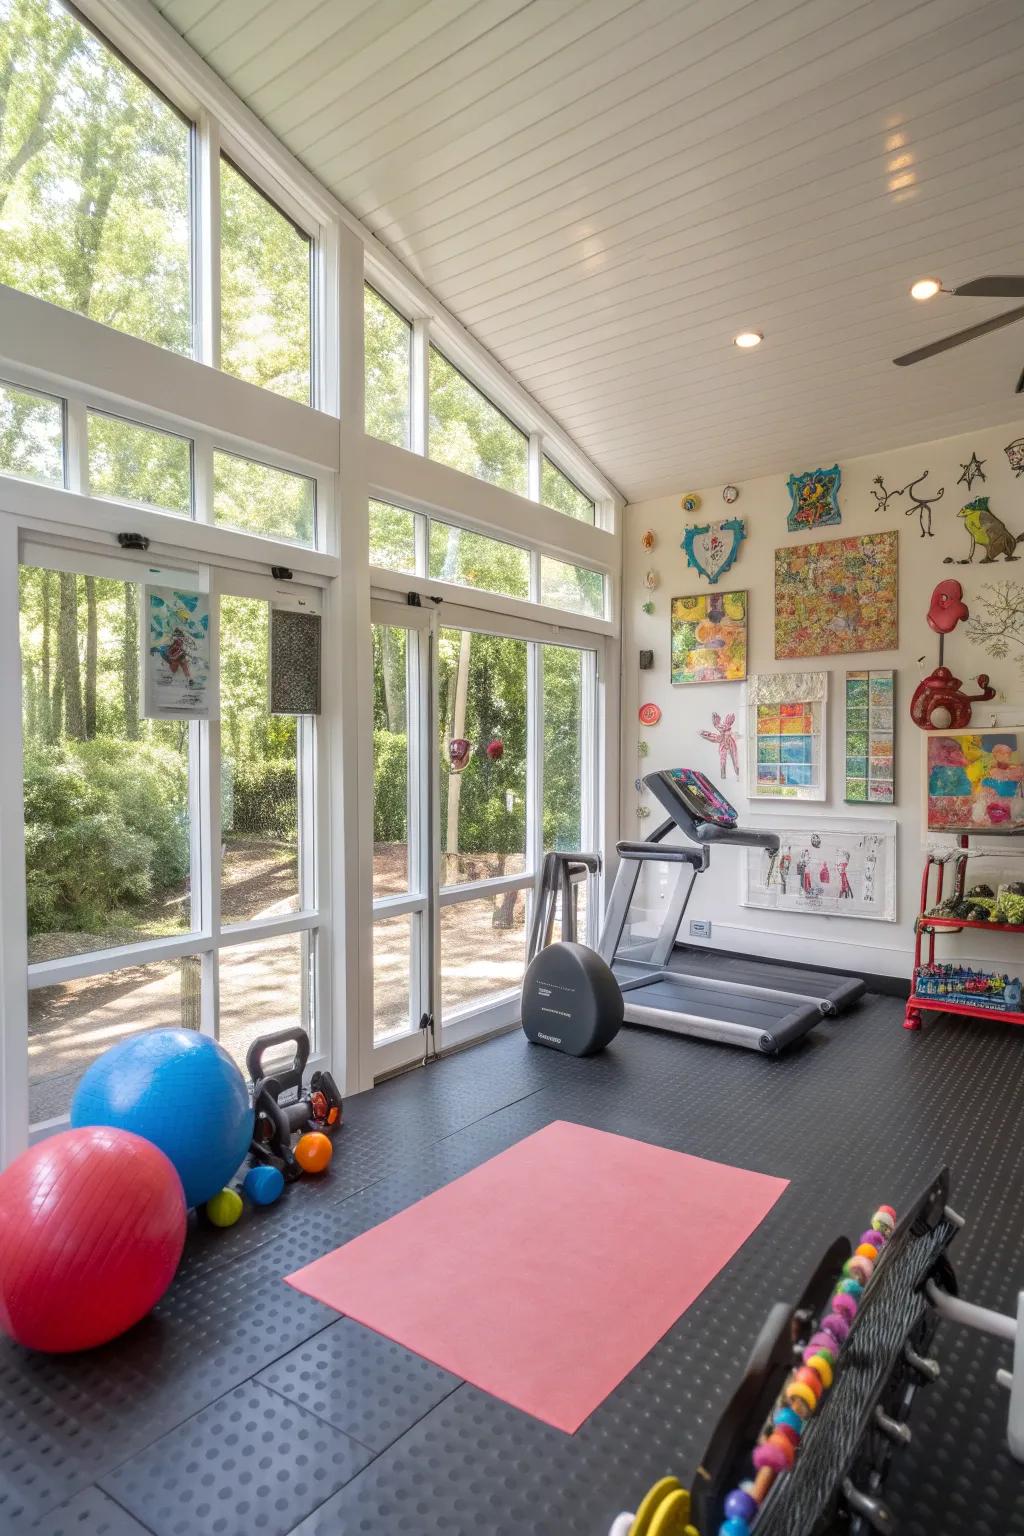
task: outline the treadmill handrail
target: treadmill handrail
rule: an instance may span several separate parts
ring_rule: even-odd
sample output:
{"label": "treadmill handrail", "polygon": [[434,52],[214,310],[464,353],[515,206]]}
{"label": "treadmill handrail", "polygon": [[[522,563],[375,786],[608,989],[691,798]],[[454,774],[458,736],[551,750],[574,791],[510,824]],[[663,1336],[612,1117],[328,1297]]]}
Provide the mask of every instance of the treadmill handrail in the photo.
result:
{"label": "treadmill handrail", "polygon": [[696,868],[701,868],[704,863],[704,855],[697,850],[651,843],[645,840],[640,842],[630,841],[622,841],[616,844],[616,850],[619,856],[643,862],[648,861],[670,863],[687,863]]}

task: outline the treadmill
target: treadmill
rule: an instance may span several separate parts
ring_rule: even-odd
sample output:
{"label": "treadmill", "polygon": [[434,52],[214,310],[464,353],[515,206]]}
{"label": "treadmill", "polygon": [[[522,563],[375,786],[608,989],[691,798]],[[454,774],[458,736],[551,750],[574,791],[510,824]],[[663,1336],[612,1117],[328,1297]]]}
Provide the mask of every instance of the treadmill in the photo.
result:
{"label": "treadmill", "polygon": [[[669,965],[697,876],[709,868],[715,845],[761,848],[776,858],[781,843],[777,834],[740,828],[736,810],[704,775],[692,769],[666,769],[645,776],[644,785],[670,814],[643,842],[622,841],[616,846],[620,859],[597,950],[611,968],[623,994],[626,1022],[776,1054],[806,1034],[826,1016],[841,1014],[862,996],[866,987],[860,978],[753,960],[728,958],[713,952],[685,951],[683,964]],[[622,937],[643,864],[649,862],[679,865],[678,877],[658,934],[651,942],[621,950]],[[672,831],[681,831],[695,847],[668,845],[664,840]]]}

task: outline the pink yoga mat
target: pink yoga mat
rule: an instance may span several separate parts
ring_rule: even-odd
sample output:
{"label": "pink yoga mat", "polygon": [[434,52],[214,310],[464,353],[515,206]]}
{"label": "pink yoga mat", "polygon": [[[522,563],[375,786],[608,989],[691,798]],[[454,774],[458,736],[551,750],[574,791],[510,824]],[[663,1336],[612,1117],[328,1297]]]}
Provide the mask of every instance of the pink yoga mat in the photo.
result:
{"label": "pink yoga mat", "polygon": [[559,1120],[286,1279],[297,1289],[358,1321],[499,1398],[568,1433],[574,1432],[681,1315],[753,1232],[787,1187],[788,1182]]}

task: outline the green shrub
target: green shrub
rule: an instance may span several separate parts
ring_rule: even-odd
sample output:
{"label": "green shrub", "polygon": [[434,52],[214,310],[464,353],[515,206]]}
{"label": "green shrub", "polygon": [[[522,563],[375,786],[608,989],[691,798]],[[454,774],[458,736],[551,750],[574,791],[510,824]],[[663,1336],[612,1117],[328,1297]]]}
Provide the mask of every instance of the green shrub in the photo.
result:
{"label": "green shrub", "polygon": [[374,744],[374,841],[379,843],[405,842],[407,835],[407,739],[405,734],[393,733],[385,729],[375,729],[373,734]]}
{"label": "green shrub", "polygon": [[104,931],[118,915],[142,906],[185,879],[189,868],[186,760],[172,749],[154,744],[100,738],[50,747],[28,746],[25,759],[26,870],[29,931]]}
{"label": "green shrub", "polygon": [[[295,757],[264,760],[236,766],[231,782],[231,814],[230,829],[234,834],[244,836],[264,836],[294,843],[298,835],[298,811],[297,776]],[[229,824],[225,816],[224,824],[227,829]]]}

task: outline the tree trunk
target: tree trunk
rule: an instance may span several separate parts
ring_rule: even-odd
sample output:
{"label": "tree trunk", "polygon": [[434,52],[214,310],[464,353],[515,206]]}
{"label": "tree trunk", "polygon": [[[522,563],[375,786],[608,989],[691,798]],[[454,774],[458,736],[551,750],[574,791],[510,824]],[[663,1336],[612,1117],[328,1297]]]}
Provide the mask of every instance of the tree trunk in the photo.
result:
{"label": "tree trunk", "polygon": [[136,740],[139,736],[139,671],[138,618],[135,582],[124,582],[124,623],[122,651],[122,684],[125,736],[127,740]]}
{"label": "tree trunk", "polygon": [[[463,631],[461,635],[459,656],[454,683],[454,702],[450,740],[464,738],[465,727],[471,640],[470,631]],[[461,774],[449,774],[446,838],[446,851],[449,858],[457,857],[459,852],[459,815],[461,792]]]}
{"label": "tree trunk", "polygon": [[45,742],[54,742],[58,733],[54,728],[52,712],[51,693],[52,571],[44,569],[41,573],[42,639],[41,643],[38,722],[39,736]]}
{"label": "tree trunk", "polygon": [[85,665],[84,724],[86,737],[91,740],[96,736],[97,716],[98,625],[96,586],[95,576],[85,576],[87,615]]}
{"label": "tree trunk", "polygon": [[63,693],[62,686],[62,675],[58,664],[55,674],[51,700],[50,714],[51,718],[51,740],[55,743],[59,742],[62,736],[63,725],[62,720]]}
{"label": "tree trunk", "polygon": [[392,734],[402,734],[406,732],[405,658],[402,646],[398,643],[396,630],[387,625],[382,627],[381,654],[381,665],[387,727]]}
{"label": "tree trunk", "polygon": [[78,648],[77,581],[74,574],[61,572],[59,579],[60,600],[58,630],[58,656],[64,711],[64,728],[66,736],[80,740],[85,740],[85,726],[82,702],[80,664]]}

